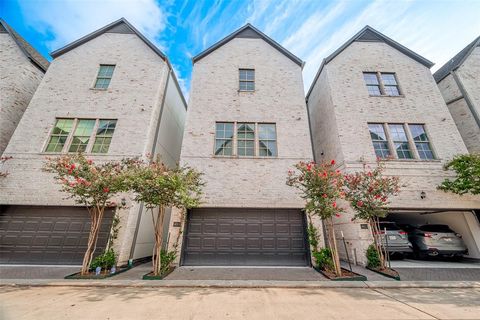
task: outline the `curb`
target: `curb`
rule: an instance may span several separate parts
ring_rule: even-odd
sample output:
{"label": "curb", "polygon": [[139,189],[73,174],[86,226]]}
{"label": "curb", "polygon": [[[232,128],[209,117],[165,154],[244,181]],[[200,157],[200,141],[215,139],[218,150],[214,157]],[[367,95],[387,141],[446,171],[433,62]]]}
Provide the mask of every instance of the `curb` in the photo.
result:
{"label": "curb", "polygon": [[19,279],[10,279],[6,281],[4,280],[0,283],[0,287],[98,287],[102,288],[115,287],[160,288],[281,288],[298,289],[307,288],[311,289],[328,288],[360,288],[383,289],[422,288],[480,288],[480,281],[406,281],[402,282],[390,281],[287,281],[259,281],[236,280],[230,281],[208,280],[162,280],[158,281],[146,280],[111,280],[105,281],[87,280],[80,280],[60,281],[56,279],[29,280]]}

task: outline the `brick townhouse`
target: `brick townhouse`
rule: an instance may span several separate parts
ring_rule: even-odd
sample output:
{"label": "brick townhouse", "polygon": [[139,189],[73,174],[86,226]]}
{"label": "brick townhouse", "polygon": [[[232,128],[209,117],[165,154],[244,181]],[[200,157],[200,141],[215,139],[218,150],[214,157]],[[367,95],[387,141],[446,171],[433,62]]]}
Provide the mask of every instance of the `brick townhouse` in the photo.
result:
{"label": "brick townhouse", "polygon": [[48,61],[40,54],[5,21],[0,18],[0,156],[1,156],[32,97],[36,89],[40,83],[49,65]]}
{"label": "brick townhouse", "polygon": [[[434,223],[447,224],[462,235],[469,250],[469,257],[480,258],[480,224],[473,210],[480,208],[480,198],[471,196],[459,196],[445,193],[436,189],[442,180],[453,174],[443,170],[443,164],[457,154],[467,153],[467,149],[430,71],[433,63],[370,27],[366,26],[359,32],[324,60],[307,95],[307,101],[315,159],[318,161],[336,159],[340,169],[346,172],[361,170],[363,163],[374,167],[377,158],[394,158],[386,163],[386,174],[400,176],[402,184],[406,185],[390,205],[389,219],[396,222],[413,224]],[[348,243],[348,250],[360,263],[366,263],[365,250],[372,241],[370,232],[362,222],[350,222],[353,212],[349,208],[346,214],[336,220],[337,231],[343,231]]]}
{"label": "brick townhouse", "polygon": [[[22,118],[3,155],[14,157],[4,165],[10,174],[0,181],[0,222],[2,226],[0,244],[0,263],[56,264],[81,264],[89,229],[89,217],[85,208],[76,206],[60,192],[51,175],[41,170],[46,157],[81,151],[94,161],[119,160],[125,157],[140,157],[149,154],[159,154],[166,165],[175,165],[179,159],[186,112],[186,104],[171,66],[166,56],[127,21],[122,18],[71,43],[51,53],[53,60]],[[114,246],[119,256],[120,264],[132,259],[150,256],[153,241],[151,221],[142,217],[142,206],[135,203],[125,194],[126,209],[116,210],[121,220],[119,234]],[[100,232],[97,253],[105,246],[112,221],[114,209],[108,212]]]}

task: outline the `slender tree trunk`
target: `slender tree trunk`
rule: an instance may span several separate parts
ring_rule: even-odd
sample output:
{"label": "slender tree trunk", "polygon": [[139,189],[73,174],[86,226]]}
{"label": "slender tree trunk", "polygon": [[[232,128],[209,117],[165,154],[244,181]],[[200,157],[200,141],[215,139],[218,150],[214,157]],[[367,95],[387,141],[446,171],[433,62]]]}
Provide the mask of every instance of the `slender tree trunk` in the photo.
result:
{"label": "slender tree trunk", "polygon": [[156,221],[154,224],[155,242],[154,246],[153,269],[153,274],[156,276],[160,275],[161,271],[161,254],[163,239],[163,230],[164,226],[165,208],[162,206],[160,206],[158,212]]}
{"label": "slender tree trunk", "polygon": [[88,209],[91,217],[91,226],[87,246],[86,252],[85,252],[82,264],[81,275],[87,275],[89,270],[89,269],[95,250],[101,223],[103,218],[104,208],[100,208],[96,205],[94,208]]}
{"label": "slender tree trunk", "polygon": [[380,268],[383,269],[386,267],[385,263],[385,259],[381,240],[381,236],[379,226],[375,218],[371,218],[367,221],[369,222],[374,242],[374,245],[376,249],[379,256],[380,264]]}
{"label": "slender tree trunk", "polygon": [[339,256],[337,246],[335,234],[334,224],[332,218],[329,218],[330,230],[330,234],[332,247],[331,247],[333,262],[334,262],[335,272],[337,276],[338,277],[342,276],[342,274]]}

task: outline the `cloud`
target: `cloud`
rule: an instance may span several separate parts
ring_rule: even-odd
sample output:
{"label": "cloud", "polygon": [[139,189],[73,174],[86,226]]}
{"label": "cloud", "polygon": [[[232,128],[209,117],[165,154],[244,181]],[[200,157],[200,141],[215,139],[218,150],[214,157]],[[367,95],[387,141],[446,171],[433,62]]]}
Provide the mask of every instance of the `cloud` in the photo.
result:
{"label": "cloud", "polygon": [[51,40],[46,41],[46,46],[51,50],[57,49],[122,17],[124,17],[152,41],[158,45],[160,49],[165,48],[161,40],[161,33],[164,29],[166,24],[165,14],[154,0],[104,0],[100,1],[90,0],[79,1],[71,0],[58,1],[50,0],[42,1],[41,6],[36,2],[20,1],[19,4],[29,26],[45,34],[51,35]]}

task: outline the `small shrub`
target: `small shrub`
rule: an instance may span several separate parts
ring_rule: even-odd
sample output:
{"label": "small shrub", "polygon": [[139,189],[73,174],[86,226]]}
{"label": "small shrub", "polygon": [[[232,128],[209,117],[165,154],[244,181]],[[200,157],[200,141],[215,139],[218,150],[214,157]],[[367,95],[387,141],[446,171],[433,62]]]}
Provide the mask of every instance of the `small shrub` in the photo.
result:
{"label": "small shrub", "polygon": [[167,252],[163,250],[161,252],[160,262],[161,261],[160,275],[162,275],[166,274],[169,270],[172,262],[175,260],[176,256],[176,252],[174,251]]}
{"label": "small shrub", "polygon": [[374,269],[375,269],[379,268],[381,264],[379,255],[374,245],[372,243],[368,248],[366,252],[367,263],[367,267]]}
{"label": "small shrub", "polygon": [[103,269],[107,270],[116,265],[116,255],[113,249],[109,249],[100,255],[94,258],[90,266],[91,269],[97,269],[95,268],[100,267]]}
{"label": "small shrub", "polygon": [[308,235],[308,238],[310,246],[314,248],[315,252],[317,250],[318,246],[318,239],[319,237],[317,229],[314,227],[312,223],[309,223],[307,231]]}
{"label": "small shrub", "polygon": [[316,251],[312,253],[313,256],[318,267],[323,270],[334,272],[335,268],[334,267],[331,250],[328,248],[324,248],[319,251]]}

